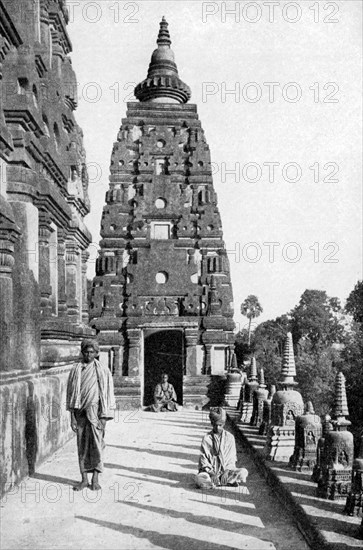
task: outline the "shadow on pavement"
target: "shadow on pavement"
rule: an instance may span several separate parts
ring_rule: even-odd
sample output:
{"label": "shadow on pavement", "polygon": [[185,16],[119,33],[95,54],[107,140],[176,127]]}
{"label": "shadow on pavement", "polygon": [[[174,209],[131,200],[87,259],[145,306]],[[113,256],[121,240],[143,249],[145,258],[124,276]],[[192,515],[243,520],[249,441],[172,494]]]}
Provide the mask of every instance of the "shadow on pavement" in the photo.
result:
{"label": "shadow on pavement", "polygon": [[48,481],[60,484],[70,485],[74,485],[78,483],[79,483],[80,479],[74,480],[57,476],[47,474],[39,473],[35,473],[29,477],[31,478],[29,479],[37,479],[45,481]]}
{"label": "shadow on pavement", "polygon": [[[200,451],[200,445],[183,445],[183,448],[190,449],[194,449],[198,451]],[[159,442],[158,444],[169,446],[175,446],[179,448],[180,448],[180,443],[163,443]],[[199,438],[197,439],[201,441],[201,438]]]}
{"label": "shadow on pavement", "polygon": [[[104,465],[106,469],[107,468],[121,470],[125,470],[128,472],[132,472],[141,475],[145,475],[146,478],[140,478],[140,481],[147,478],[147,476],[153,476],[161,478],[161,481],[159,481],[154,479],[150,480],[154,483],[164,483],[170,485],[170,481],[179,482],[177,483],[173,483],[173,487],[177,486],[181,486],[187,488],[194,483],[193,475],[189,474],[181,473],[171,471],[154,469],[148,468],[137,468],[109,463],[105,463]],[[162,479],[168,480],[168,482],[163,482]],[[119,474],[121,476],[123,475]]]}
{"label": "shadow on pavement", "polygon": [[186,452],[187,453],[159,450],[154,450],[150,448],[145,448],[116,445],[108,444],[107,447],[115,448],[134,451],[139,452],[143,452],[154,455],[161,456],[166,456],[172,458],[179,458],[185,460],[196,456],[196,453],[192,453]]}
{"label": "shadow on pavement", "polygon": [[77,518],[98,525],[103,528],[111,529],[121,533],[131,535],[140,538],[148,539],[152,544],[169,550],[179,548],[179,549],[198,550],[231,550],[231,546],[227,546],[219,544],[214,544],[209,541],[203,541],[194,539],[190,537],[179,535],[164,534],[153,531],[141,529],[134,526],[129,526],[119,523],[115,523],[83,516],[74,516]]}
{"label": "shadow on pavement", "polygon": [[[126,504],[133,507],[152,512],[177,519],[184,519],[189,522],[201,525],[236,533],[242,534],[246,536],[256,537],[260,538],[261,532],[264,528],[264,526],[255,526],[256,518],[259,519],[257,515],[248,515],[243,512],[243,520],[238,522],[220,518],[221,517],[216,518],[211,515],[199,515],[188,512],[182,512],[171,509],[147,505],[144,505],[134,502],[127,501]],[[268,542],[270,542],[266,539],[259,539]],[[241,510],[238,511],[241,515]]]}

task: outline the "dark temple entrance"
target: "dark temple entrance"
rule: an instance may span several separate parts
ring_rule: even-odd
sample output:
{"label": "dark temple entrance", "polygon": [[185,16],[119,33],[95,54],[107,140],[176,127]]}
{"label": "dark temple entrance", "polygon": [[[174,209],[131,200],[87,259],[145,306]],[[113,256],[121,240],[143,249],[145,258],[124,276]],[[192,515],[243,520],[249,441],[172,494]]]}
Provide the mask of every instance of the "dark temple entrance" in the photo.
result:
{"label": "dark temple entrance", "polygon": [[144,406],[152,405],[155,386],[160,381],[162,373],[168,374],[169,378],[169,382],[173,385],[177,395],[179,404],[183,405],[183,380],[184,358],[184,343],[183,332],[180,330],[162,330],[152,333],[146,336],[144,342]]}

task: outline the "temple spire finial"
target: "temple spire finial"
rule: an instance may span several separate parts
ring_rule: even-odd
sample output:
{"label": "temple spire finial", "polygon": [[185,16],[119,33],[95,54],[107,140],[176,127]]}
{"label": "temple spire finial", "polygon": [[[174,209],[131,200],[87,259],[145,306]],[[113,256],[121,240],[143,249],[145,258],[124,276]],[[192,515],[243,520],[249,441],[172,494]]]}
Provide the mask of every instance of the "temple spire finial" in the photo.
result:
{"label": "temple spire finial", "polygon": [[254,355],[251,360],[250,370],[249,377],[249,381],[252,382],[257,382],[258,379],[257,374],[257,368],[256,359]]}
{"label": "temple spire finial", "polygon": [[335,383],[335,392],[333,410],[333,416],[339,425],[347,426],[351,424],[345,417],[349,415],[346,393],[345,384],[345,378],[342,372],[338,372],[336,376]]}
{"label": "temple spire finial", "polygon": [[137,85],[134,92],[136,98],[143,102],[170,103],[185,103],[190,99],[191,95],[190,89],[179,77],[173,50],[170,48],[171,44],[171,40],[168,28],[168,23],[163,15],[160,25],[157,41],[157,46],[152,55],[148,71],[147,78]]}
{"label": "temple spire finial", "polygon": [[285,386],[292,386],[296,385],[295,379],[296,373],[295,360],[294,355],[292,335],[291,332],[287,332],[286,339],[284,345],[283,355],[282,362],[282,384]]}
{"label": "temple spire finial", "polygon": [[168,28],[168,24],[165,18],[165,16],[163,16],[161,21],[160,23],[160,27],[158,36],[157,41],[158,46],[166,46],[170,47],[171,44],[171,40]]}

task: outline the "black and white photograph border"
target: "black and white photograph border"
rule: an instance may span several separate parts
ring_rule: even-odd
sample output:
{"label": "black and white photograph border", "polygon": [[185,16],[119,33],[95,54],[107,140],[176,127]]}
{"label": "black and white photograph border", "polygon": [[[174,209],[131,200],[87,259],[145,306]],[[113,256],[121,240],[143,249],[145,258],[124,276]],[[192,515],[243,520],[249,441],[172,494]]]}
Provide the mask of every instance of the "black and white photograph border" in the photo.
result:
{"label": "black and white photograph border", "polygon": [[334,550],[362,548],[363,408],[362,151],[362,3],[357,0],[258,0],[254,1],[146,0],[0,0],[0,239],[1,549],[158,549],[225,550],[229,549]]}

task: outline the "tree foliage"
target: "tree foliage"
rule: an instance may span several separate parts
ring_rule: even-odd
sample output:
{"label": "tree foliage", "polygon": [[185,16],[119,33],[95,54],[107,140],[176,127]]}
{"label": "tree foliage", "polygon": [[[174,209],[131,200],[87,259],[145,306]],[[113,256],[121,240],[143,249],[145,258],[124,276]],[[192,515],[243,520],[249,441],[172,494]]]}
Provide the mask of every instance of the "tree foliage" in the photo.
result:
{"label": "tree foliage", "polygon": [[[291,311],[275,319],[261,323],[254,332],[252,342],[248,346],[248,330],[239,333],[236,343],[239,355],[239,364],[251,351],[255,354],[258,365],[264,368],[267,382],[271,384],[278,384],[280,378],[283,347],[287,332],[291,331],[293,336],[298,385],[305,401],[312,400],[317,414],[324,414],[330,411],[334,397],[334,382],[337,371],[345,373],[348,404],[353,433],[357,436],[362,433],[363,423],[363,282],[359,281],[348,297],[345,309],[342,308],[337,298],[328,296],[325,291],[310,289],[304,291],[297,306]],[[343,317],[346,312],[354,318],[350,323]]]}
{"label": "tree foliage", "polygon": [[293,339],[297,346],[301,341],[308,341],[313,352],[325,349],[329,345],[340,342],[343,334],[343,329],[336,314],[342,310],[338,298],[329,298],[325,291],[315,290],[305,290],[300,299],[299,305],[294,308],[291,313]]}
{"label": "tree foliage", "polygon": [[251,341],[251,326],[252,320],[258,317],[264,311],[256,295],[249,295],[244,301],[241,305],[241,313],[249,319],[248,332],[248,344],[250,347]]}
{"label": "tree foliage", "polygon": [[356,323],[360,323],[360,328],[363,328],[363,281],[358,281],[354,289],[348,296],[345,308],[347,312],[351,314],[353,318]]}

